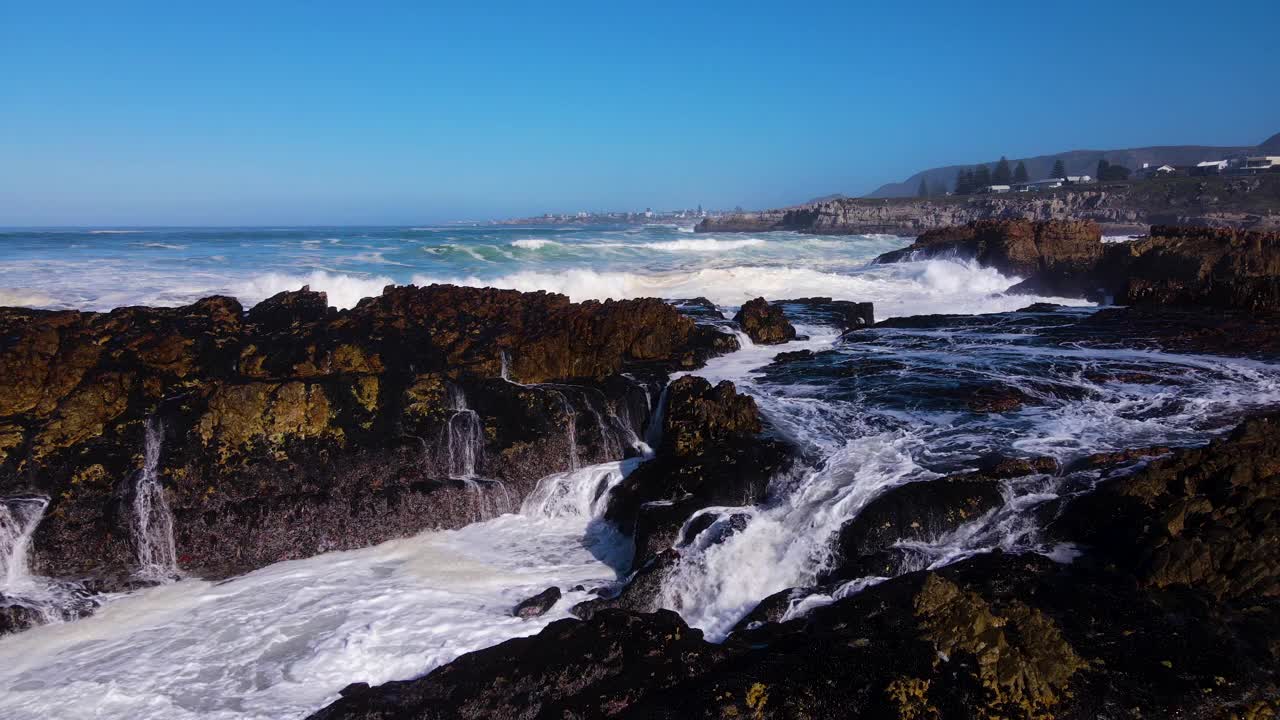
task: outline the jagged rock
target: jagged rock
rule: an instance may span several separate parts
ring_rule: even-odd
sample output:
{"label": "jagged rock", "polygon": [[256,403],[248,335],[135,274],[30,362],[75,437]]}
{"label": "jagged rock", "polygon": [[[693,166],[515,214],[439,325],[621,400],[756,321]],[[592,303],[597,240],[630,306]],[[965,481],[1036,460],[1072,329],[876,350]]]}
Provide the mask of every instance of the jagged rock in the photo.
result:
{"label": "jagged rock", "polygon": [[340,718],[493,718],[601,717],[618,715],[646,697],[667,692],[715,665],[726,652],[702,640],[702,632],[687,626],[676,614],[666,610],[644,616],[606,609],[587,622],[564,620],[553,623],[536,636],[511,640],[491,648],[466,655],[420,679],[383,685],[339,700],[311,717],[317,720]]}
{"label": "jagged rock", "polygon": [[[54,312],[0,307],[0,495],[36,494],[52,499],[33,539],[32,570],[53,577],[89,577],[96,588],[121,588],[135,563],[128,500],[143,463],[144,429],[151,417],[162,430],[158,474],[172,512],[180,566],[213,578],[320,552],[358,547],[429,529],[459,526],[517,505],[541,476],[566,469],[574,452],[584,464],[633,454],[629,437],[641,436],[667,371],[690,368],[737,343],[731,335],[700,325],[660,300],[572,303],[562,295],[441,286],[392,287],[346,311],[329,309],[324,294],[306,290],[277,294],[246,312],[233,298],[213,297],[179,308],[122,308],[108,313]],[[450,434],[465,432],[468,468],[483,480],[469,485],[456,479],[463,460],[450,455]],[[576,448],[570,446],[565,426],[577,423]],[[463,405],[471,415],[454,419]]]}
{"label": "jagged rock", "polygon": [[679,562],[680,555],[676,550],[668,548],[658,553],[639,567],[617,593],[608,597],[599,597],[579,603],[572,608],[571,612],[577,617],[588,620],[600,611],[609,609],[648,613],[658,611],[663,582]]}
{"label": "jagged rock", "polygon": [[891,488],[876,497],[841,527],[835,544],[836,558],[831,568],[819,579],[823,582],[835,582],[869,576],[891,576],[901,573],[907,554],[892,547],[899,541],[932,541],[1004,504],[999,480],[1028,475],[1057,472],[1057,462],[1047,457],[1027,459],[994,455],[983,458],[977,470],[928,481],[917,481]]}
{"label": "jagged rock", "polygon": [[796,338],[796,330],[787,319],[781,308],[776,305],[770,305],[762,296],[743,304],[733,319],[756,344],[778,344],[787,342]]}
{"label": "jagged rock", "polygon": [[680,529],[693,514],[705,507],[751,505],[763,500],[770,479],[788,464],[789,449],[777,442],[756,437],[763,429],[755,402],[748,396],[738,394],[732,383],[725,381],[713,387],[705,379],[688,375],[672,383],[667,390],[667,405],[663,419],[663,437],[655,458],[641,465],[611,491],[605,517],[624,531],[633,534],[636,548],[634,558],[637,566],[676,543]]}
{"label": "jagged rock", "polygon": [[[421,679],[373,688],[356,698],[345,698],[317,714],[317,718],[582,715],[601,710],[617,717],[963,718],[1232,717],[1266,717],[1280,693],[1280,596],[1276,592],[1276,481],[1280,474],[1280,418],[1268,416],[1246,422],[1228,438],[1156,460],[1130,476],[1104,481],[1096,493],[1071,501],[1054,529],[1062,539],[1085,543],[1083,558],[1064,566],[1039,555],[982,554],[934,571],[908,573],[814,608],[801,618],[778,623],[791,601],[813,590],[784,591],[768,598],[721,646],[708,644],[667,611],[649,615],[597,607],[588,622],[557,622],[539,634],[465,656]],[[973,477],[1054,471],[1052,461],[995,459],[982,463]],[[636,608],[647,595],[639,592],[619,605]],[[674,553],[669,551],[654,565],[653,578]]]}
{"label": "jagged rock", "polygon": [[987,385],[970,394],[967,404],[969,408],[975,412],[988,413],[996,413],[1013,412],[1022,408],[1031,398],[1028,394],[1017,388],[1007,385]]}
{"label": "jagged rock", "polygon": [[1089,286],[1089,277],[1103,256],[1105,247],[1101,241],[1101,230],[1096,223],[1088,221],[1059,221],[1033,222],[1022,220],[983,220],[964,225],[931,230],[920,235],[913,244],[904,249],[883,254],[876,261],[882,263],[945,256],[954,256],[972,259],[984,266],[995,268],[1003,274],[1022,277],[1029,282],[1023,289],[1052,294],[1079,294],[1092,292],[1097,289]]}
{"label": "jagged rock", "polygon": [[687,376],[674,381],[668,389],[667,406],[664,418],[662,446],[676,456],[686,457],[696,455],[710,445],[736,439],[740,439],[760,433],[762,425],[755,401],[749,396],[738,394],[732,382],[724,381],[713,387],[705,379],[695,376]]}
{"label": "jagged rock", "polygon": [[935,572],[911,573],[815,609],[806,616],[786,623],[764,622],[736,632],[724,645],[710,645],[672,613],[638,614],[602,607],[585,622],[559,621],[537,635],[468,654],[420,679],[386,684],[338,701],[313,716],[320,719],[407,717],[549,717],[607,715],[640,718],[776,717],[781,718],[1064,718],[1127,717],[1134,706],[1161,716],[1219,717],[1274,695],[1278,670],[1275,653],[1256,633],[1280,616],[1275,604],[1242,615],[1168,596],[1149,596],[1116,579],[1057,565],[1041,556],[979,556]]}
{"label": "jagged rock", "polygon": [[262,330],[268,332],[284,331],[305,324],[320,321],[336,311],[329,306],[326,293],[311,291],[309,286],[303,286],[300,290],[281,292],[254,305],[249,313],[248,321],[258,326]]}
{"label": "jagged rock", "polygon": [[1091,222],[986,220],[924,232],[911,246],[879,256],[878,263],[951,255],[970,258],[1001,272],[1026,278],[1010,291],[1106,298],[1124,305],[1273,314],[1280,310],[1280,232],[1154,225],[1148,237],[1127,243],[1102,244],[1099,228]]}
{"label": "jagged rock", "polygon": [[725,318],[719,307],[705,297],[672,300],[669,302],[682,313],[696,320],[713,322],[725,320]]}
{"label": "jagged rock", "polygon": [[807,297],[775,301],[775,304],[808,316],[819,322],[833,325],[843,331],[848,331],[875,325],[873,303],[835,300],[829,297]]}
{"label": "jagged rock", "polygon": [[515,616],[526,619],[543,615],[560,600],[562,593],[558,587],[551,587],[517,604],[511,613]]}
{"label": "jagged rock", "polygon": [[1133,474],[1106,481],[1096,491],[1071,502],[1051,529],[1062,538],[1095,546],[1111,562],[1133,574],[1144,586],[1160,588],[1182,586],[1203,590],[1217,598],[1280,597],[1280,415],[1268,415],[1245,422],[1226,438],[1213,441],[1206,447],[1182,451],[1154,460]]}
{"label": "jagged rock", "polygon": [[1115,300],[1118,304],[1133,305],[1184,306],[1253,312],[1280,310],[1280,232],[1242,231],[1225,229],[1155,226],[1147,238],[1119,245],[1108,256],[1109,274],[1115,276]]}

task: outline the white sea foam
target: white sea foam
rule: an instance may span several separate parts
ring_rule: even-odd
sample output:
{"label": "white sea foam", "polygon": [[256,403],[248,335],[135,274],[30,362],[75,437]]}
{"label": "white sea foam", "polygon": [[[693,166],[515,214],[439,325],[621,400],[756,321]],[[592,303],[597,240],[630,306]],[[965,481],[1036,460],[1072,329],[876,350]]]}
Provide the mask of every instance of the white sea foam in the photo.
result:
{"label": "white sea foam", "polygon": [[0,287],[0,306],[23,307],[51,307],[57,305],[58,301],[52,296],[44,292],[30,288],[6,288]]}
{"label": "white sea foam", "polygon": [[1009,311],[1039,301],[1085,305],[1084,300],[1002,294],[1020,280],[974,264],[947,259],[869,267],[857,273],[846,274],[801,267],[742,266],[684,271],[644,273],[577,268],[558,272],[520,271],[496,277],[435,277],[415,274],[415,284],[447,283],[480,287],[488,286],[529,291],[543,290],[565,294],[575,301],[651,297],[675,298],[704,296],[719,304],[736,306],[757,296],[776,299],[791,297],[826,296],[838,299],[875,301],[877,318],[933,313],[972,313]]}
{"label": "white sea foam", "polygon": [[712,238],[704,238],[700,239],[688,239],[654,242],[642,244],[644,248],[671,252],[723,252],[737,249],[762,246],[766,244],[765,240],[758,238],[752,238],[729,240],[724,240]]}
{"label": "white sea foam", "polygon": [[282,291],[299,289],[308,284],[312,290],[326,292],[330,306],[342,309],[354,307],[362,298],[380,295],[385,286],[395,284],[391,278],[384,276],[361,276],[327,272],[319,270],[306,274],[268,273],[254,276],[247,280],[232,285],[230,290],[248,306]]}
{"label": "white sea foam", "polygon": [[551,622],[569,616],[569,608],[589,596],[571,590],[545,615],[527,620],[511,616],[514,604],[550,586],[596,585],[617,579],[613,567],[628,546],[606,528],[588,530],[597,485],[616,483],[637,461],[605,463],[549,478],[559,490],[542,492],[523,515],[506,515],[455,531],[433,532],[364,549],[280,563],[222,583],[188,580],[140,591],[112,601],[92,617],[69,624],[42,626],[0,640],[0,716],[14,720],[97,718],[231,720],[301,718],[337,698],[337,691],[351,682],[379,683],[418,676],[466,652],[537,632]]}
{"label": "white sea foam", "polygon": [[553,240],[542,238],[526,238],[517,240],[511,242],[510,245],[514,247],[523,249],[536,250],[548,247],[560,247],[562,244]]}

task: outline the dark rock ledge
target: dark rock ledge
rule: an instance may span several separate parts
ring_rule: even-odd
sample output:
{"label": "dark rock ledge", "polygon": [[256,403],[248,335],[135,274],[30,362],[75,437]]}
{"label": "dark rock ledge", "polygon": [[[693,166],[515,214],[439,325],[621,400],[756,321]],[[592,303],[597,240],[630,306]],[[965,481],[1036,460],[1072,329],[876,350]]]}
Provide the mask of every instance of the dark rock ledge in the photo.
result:
{"label": "dark rock ledge", "polygon": [[[720,645],[709,644],[675,614],[599,607],[585,621],[559,620],[538,634],[468,654],[418,680],[394,682],[343,698],[312,716],[317,720],[392,718],[548,718],[581,717],[672,718],[1270,718],[1280,709],[1280,486],[1280,414],[1245,421],[1232,435],[1201,448],[1174,452],[1065,505],[1051,530],[1059,540],[1077,543],[1085,553],[1074,565],[1059,565],[1039,555],[984,555],[935,571],[904,574],[785,623],[763,621],[741,629]],[[1007,464],[979,472],[1018,471]],[[1048,464],[1034,463],[1029,470],[1050,471]]]}
{"label": "dark rock ledge", "polygon": [[133,499],[144,467],[148,423],[159,443],[156,472],[173,517],[178,570],[216,578],[326,551],[359,547],[433,528],[457,527],[504,510],[515,510],[541,476],[566,469],[572,452],[582,464],[620,458],[643,433],[669,371],[699,367],[707,357],[737,346],[731,335],[697,324],[660,300],[571,303],[562,295],[441,286],[393,287],[345,312],[329,308],[324,294],[305,289],[273,296],[245,312],[234,298],[213,297],[179,308],[122,308],[108,313],[56,312],[0,307],[0,498],[41,495],[50,501],[33,537],[29,564],[37,575],[80,580],[91,590],[121,589],[136,583],[138,540],[132,535]]}

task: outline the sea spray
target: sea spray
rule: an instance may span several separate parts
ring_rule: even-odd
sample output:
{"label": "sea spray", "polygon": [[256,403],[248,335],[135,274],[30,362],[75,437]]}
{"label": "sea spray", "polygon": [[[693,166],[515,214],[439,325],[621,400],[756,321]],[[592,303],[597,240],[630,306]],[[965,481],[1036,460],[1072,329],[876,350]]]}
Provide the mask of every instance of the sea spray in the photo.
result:
{"label": "sea spray", "polygon": [[170,581],[179,574],[174,536],[174,521],[160,478],[160,464],[164,432],[162,421],[154,416],[145,422],[144,447],[144,464],[137,476],[133,496],[130,531],[135,550],[137,566],[136,574],[140,578],[152,581]]}

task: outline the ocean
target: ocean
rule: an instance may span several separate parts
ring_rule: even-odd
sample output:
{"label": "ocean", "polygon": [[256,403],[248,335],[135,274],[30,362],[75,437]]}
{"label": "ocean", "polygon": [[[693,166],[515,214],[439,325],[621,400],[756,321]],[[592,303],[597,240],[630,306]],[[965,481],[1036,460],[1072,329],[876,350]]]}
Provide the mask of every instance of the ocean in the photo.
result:
{"label": "ocean", "polygon": [[180,305],[213,294],[233,295],[248,306],[276,293],[307,285],[326,292],[333,306],[346,309],[390,284],[446,283],[566,293],[573,300],[644,297],[687,298],[700,296],[731,307],[757,296],[771,298],[820,296],[876,302],[877,317],[943,312],[996,312],[1028,304],[1028,297],[1001,294],[1016,280],[970,263],[944,260],[881,266],[867,264],[879,254],[909,244],[909,239],[886,235],[817,236],[778,232],[748,235],[693,234],[691,227],[664,226],[563,228],[486,226],[479,227],[185,228],[0,230],[0,304],[60,309],[104,310],[129,305]]}

